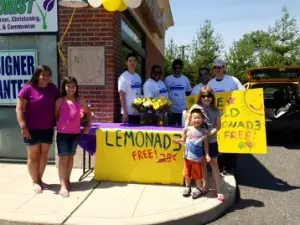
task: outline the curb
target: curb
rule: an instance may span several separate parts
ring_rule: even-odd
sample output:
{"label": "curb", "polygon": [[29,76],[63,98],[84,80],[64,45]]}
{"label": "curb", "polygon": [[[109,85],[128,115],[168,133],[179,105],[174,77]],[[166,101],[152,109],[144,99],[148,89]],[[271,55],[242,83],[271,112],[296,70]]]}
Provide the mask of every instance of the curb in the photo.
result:
{"label": "curb", "polygon": [[194,225],[205,224],[213,221],[220,218],[226,211],[230,206],[234,204],[236,195],[237,184],[234,176],[230,175],[224,176],[223,191],[226,198],[225,202],[220,202],[215,199],[215,197],[208,197],[204,202],[195,204],[191,206],[177,210],[173,212],[166,212],[159,215],[153,215],[137,217],[121,218],[84,218],[84,220],[77,220],[78,218],[74,217],[73,214],[76,210],[76,209],[69,215],[64,218],[53,218],[52,222],[45,222],[45,220],[40,218],[40,221],[30,221],[26,217],[26,221],[22,221],[22,218],[17,218],[13,220],[8,220],[9,217],[0,217],[0,225],[55,225],[59,224],[74,225],[99,224],[122,225],[127,225],[131,224],[137,225],[148,224],[159,225],[157,224],[166,225]]}

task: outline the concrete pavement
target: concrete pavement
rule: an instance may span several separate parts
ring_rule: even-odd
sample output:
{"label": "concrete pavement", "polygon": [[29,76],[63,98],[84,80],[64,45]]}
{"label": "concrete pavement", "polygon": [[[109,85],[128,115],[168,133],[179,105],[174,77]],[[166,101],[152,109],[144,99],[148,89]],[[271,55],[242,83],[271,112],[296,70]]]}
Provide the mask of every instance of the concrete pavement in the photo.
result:
{"label": "concrete pavement", "polygon": [[82,224],[107,224],[112,225],[123,224],[199,224],[207,222],[217,218],[230,206],[233,204],[235,197],[236,183],[234,177],[229,175],[223,177],[224,181],[223,188],[226,199],[224,203],[219,202],[215,197],[215,193],[212,189],[207,195],[196,200],[182,197],[182,187],[177,186],[134,184],[107,182],[97,182],[92,179],[92,175],[80,182],[78,182],[82,169],[74,169],[72,175],[73,187],[69,198],[62,199],[58,194],[59,188],[57,170],[55,166],[48,166],[45,173],[45,182],[51,184],[51,189],[41,194],[34,194],[32,190],[29,175],[28,176],[26,165],[20,164],[0,164],[0,197],[1,201],[0,206],[0,224],[8,225],[17,224]]}

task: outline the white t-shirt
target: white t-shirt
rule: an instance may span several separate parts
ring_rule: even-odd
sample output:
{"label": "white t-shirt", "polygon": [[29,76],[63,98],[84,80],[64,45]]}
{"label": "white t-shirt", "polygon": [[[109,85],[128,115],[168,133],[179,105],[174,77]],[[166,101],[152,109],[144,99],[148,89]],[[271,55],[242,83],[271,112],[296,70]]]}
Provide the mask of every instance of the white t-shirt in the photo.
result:
{"label": "white t-shirt", "polygon": [[[137,113],[132,107],[132,104],[135,99],[141,96],[142,81],[140,77],[137,73],[132,74],[127,71],[126,71],[122,73],[118,79],[118,89],[119,93],[121,91],[125,92],[125,98],[128,115],[138,115],[138,111]],[[121,108],[121,112],[123,115],[123,111]]]}
{"label": "white t-shirt", "polygon": [[169,97],[168,90],[164,82],[160,80],[158,82],[159,90],[160,94],[159,95],[163,97],[167,98]]}
{"label": "white t-shirt", "polygon": [[245,88],[236,77],[235,77],[228,75],[225,74],[223,80],[219,81],[216,80],[216,78],[213,79],[206,85],[212,88],[214,92],[227,92],[237,90],[245,90]]}
{"label": "white t-shirt", "polygon": [[158,82],[150,78],[144,83],[143,88],[143,92],[144,96],[154,98],[158,98],[160,93]]}
{"label": "white t-shirt", "polygon": [[170,110],[171,112],[176,113],[182,113],[185,108],[186,110],[186,92],[191,92],[192,90],[189,79],[186,76],[182,75],[180,77],[176,77],[173,75],[169,75],[165,80],[165,85],[166,85],[169,92],[169,98],[170,98],[172,102],[172,106]]}
{"label": "white t-shirt", "polygon": [[193,88],[191,94],[191,96],[198,96],[202,88],[206,86],[202,83],[201,83],[199,84],[194,87]]}

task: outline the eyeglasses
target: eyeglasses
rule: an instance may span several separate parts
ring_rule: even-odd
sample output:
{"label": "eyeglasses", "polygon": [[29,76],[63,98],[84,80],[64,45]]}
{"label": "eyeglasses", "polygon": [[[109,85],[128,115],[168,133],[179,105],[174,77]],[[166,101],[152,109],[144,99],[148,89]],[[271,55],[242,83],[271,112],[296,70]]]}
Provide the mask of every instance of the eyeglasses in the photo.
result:
{"label": "eyeglasses", "polygon": [[206,98],[204,97],[211,98],[214,96],[210,94],[206,95],[201,95],[201,98]]}
{"label": "eyeglasses", "polygon": [[220,69],[224,67],[221,66],[214,66],[213,69]]}

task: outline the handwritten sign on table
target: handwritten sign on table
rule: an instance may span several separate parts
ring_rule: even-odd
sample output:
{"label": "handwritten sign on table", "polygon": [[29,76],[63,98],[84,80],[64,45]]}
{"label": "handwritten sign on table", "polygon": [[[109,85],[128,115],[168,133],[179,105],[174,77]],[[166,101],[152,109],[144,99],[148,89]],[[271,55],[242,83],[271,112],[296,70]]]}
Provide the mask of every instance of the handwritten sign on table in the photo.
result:
{"label": "handwritten sign on table", "polygon": [[[222,114],[221,121],[221,129],[218,134],[219,151],[225,153],[240,153],[263,154],[267,153],[267,151],[264,105],[263,93],[263,89],[248,89],[250,90],[218,93],[215,94],[216,98],[216,103]],[[187,96],[188,108],[197,102],[198,96]]]}
{"label": "handwritten sign on table", "polygon": [[173,141],[181,137],[181,130],[177,131],[166,131],[144,130],[142,128],[139,130],[113,129],[98,129],[96,134],[97,142],[95,177],[96,180],[105,180],[125,182],[153,183],[170,184],[182,184],[183,182],[182,172],[183,166],[183,155],[184,149],[182,145],[174,143]]}

